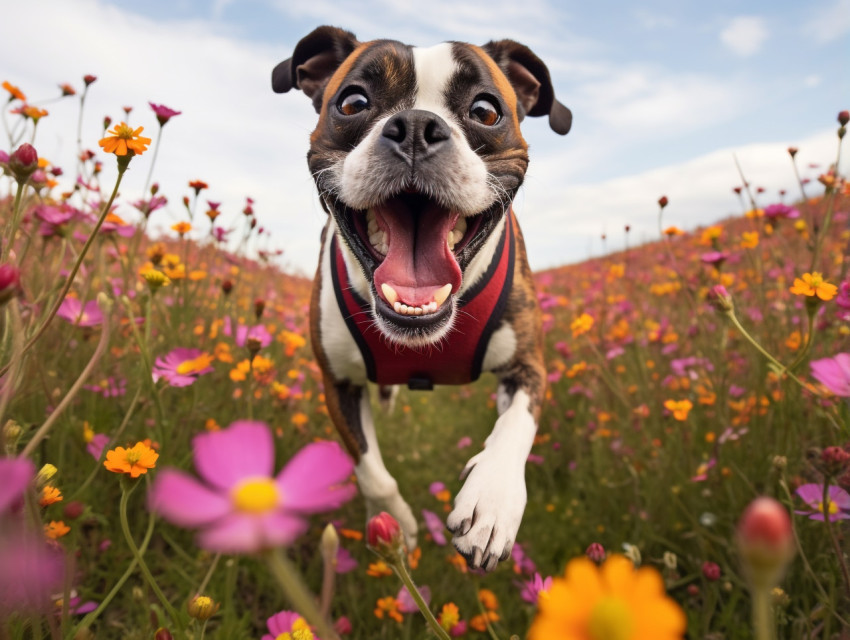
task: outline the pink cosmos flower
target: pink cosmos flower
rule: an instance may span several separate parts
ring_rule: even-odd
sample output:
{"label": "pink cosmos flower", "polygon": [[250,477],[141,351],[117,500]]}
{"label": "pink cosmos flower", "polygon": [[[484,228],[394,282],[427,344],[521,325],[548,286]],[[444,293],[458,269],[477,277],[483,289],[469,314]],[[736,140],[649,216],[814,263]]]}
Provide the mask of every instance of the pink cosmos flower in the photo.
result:
{"label": "pink cosmos flower", "polygon": [[110,437],[106,434],[102,433],[98,433],[93,436],[91,441],[87,444],[86,449],[89,454],[99,461],[102,455],[104,448],[110,443]]}
{"label": "pink cosmos flower", "polygon": [[191,385],[201,375],[212,372],[213,368],[210,364],[211,358],[198,349],[178,347],[166,355],[156,359],[152,372],[154,382],[164,379],[172,387],[183,387]]}
{"label": "pink cosmos flower", "polygon": [[431,535],[433,540],[437,545],[442,546],[446,545],[447,541],[444,532],[444,524],[440,517],[435,513],[426,509],[422,509],[422,513],[427,527]]}
{"label": "pink cosmos flower", "polygon": [[[399,611],[403,613],[414,613],[419,610],[411,594],[406,586],[402,586],[396,597],[399,603]],[[426,605],[429,605],[431,600],[431,593],[430,589],[427,585],[417,588]]]}
{"label": "pink cosmos flower", "polygon": [[164,126],[171,118],[181,114],[182,112],[171,109],[163,105],[159,105],[149,102],[149,105],[155,113],[157,119],[161,126]]}
{"label": "pink cosmos flower", "polygon": [[800,212],[794,208],[782,203],[774,204],[768,206],[763,209],[765,218],[772,220],[784,218],[791,219],[795,219],[800,217]]}
{"label": "pink cosmos flower", "polygon": [[521,593],[520,596],[522,600],[531,604],[536,604],[540,593],[547,592],[551,587],[553,579],[551,576],[544,578],[539,573],[535,573],[531,579],[522,583]]}
{"label": "pink cosmos flower", "polygon": [[193,440],[194,465],[201,479],[197,479],[179,470],[165,469],[158,474],[149,497],[149,507],[177,526],[199,529],[198,544],[205,549],[227,553],[250,553],[291,543],[308,528],[307,514],[338,508],[356,493],[355,487],[345,483],[353,468],[353,463],[337,442],[314,442],[301,449],[276,476],[272,476],[274,465],[274,443],[270,429],[264,422],[238,421],[226,429],[197,435]]}
{"label": "pink cosmos flower", "polygon": [[340,546],[337,553],[335,566],[334,568],[336,573],[341,574],[347,573],[357,568],[358,564],[357,560],[352,555],[348,550],[341,546]]}
{"label": "pink cosmos flower", "polygon": [[272,342],[273,337],[263,325],[257,325],[250,327],[241,324],[237,326],[235,340],[236,346],[244,347],[249,339],[257,341],[262,349],[266,347]]}
{"label": "pink cosmos flower", "polygon": [[833,357],[813,361],[810,363],[813,377],[820,382],[836,395],[842,397],[850,397],[850,353],[839,353]]}
{"label": "pink cosmos flower", "polygon": [[[275,640],[285,634],[289,637],[292,637],[292,632],[309,627],[303,617],[299,614],[293,611],[283,610],[267,619],[267,626],[270,633],[262,636],[261,640]],[[315,640],[321,640],[314,635]]]}
{"label": "pink cosmos flower", "polygon": [[835,485],[828,486],[828,505],[824,508],[823,499],[823,485],[815,484],[806,484],[799,487],[795,493],[810,507],[806,510],[795,510],[796,514],[808,516],[812,520],[825,521],[825,513],[829,514],[829,521],[844,520],[850,520],[850,495],[843,489]]}
{"label": "pink cosmos flower", "polygon": [[83,327],[99,326],[104,319],[95,299],[84,304],[78,298],[66,297],[61,304],[57,312],[58,316],[73,324]]}
{"label": "pink cosmos flower", "polygon": [[438,481],[434,481],[429,486],[429,492],[435,496],[446,489],[446,485],[442,482]]}
{"label": "pink cosmos flower", "polygon": [[456,446],[458,449],[462,449],[471,446],[472,442],[472,437],[466,436],[461,437]]}
{"label": "pink cosmos flower", "polygon": [[34,474],[34,465],[30,460],[15,458],[0,458],[0,516],[9,511],[22,500],[25,491]]}

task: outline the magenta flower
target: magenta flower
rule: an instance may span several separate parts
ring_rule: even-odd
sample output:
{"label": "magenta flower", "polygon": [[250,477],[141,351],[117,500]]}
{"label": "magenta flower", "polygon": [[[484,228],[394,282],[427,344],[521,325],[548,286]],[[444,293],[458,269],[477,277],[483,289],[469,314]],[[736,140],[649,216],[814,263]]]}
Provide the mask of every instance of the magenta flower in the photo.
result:
{"label": "magenta flower", "polygon": [[447,541],[444,532],[444,524],[440,517],[435,513],[426,509],[422,509],[422,513],[427,527],[431,535],[433,540],[437,545],[442,546],[446,545]]}
{"label": "magenta flower", "polygon": [[[396,596],[399,603],[399,611],[403,613],[414,613],[419,611],[417,604],[406,586],[402,586]],[[429,586],[422,586],[417,588],[426,605],[430,604],[431,598],[431,592]]]}
{"label": "magenta flower", "polygon": [[273,338],[264,325],[257,325],[250,327],[241,324],[237,326],[235,340],[236,345],[244,348],[249,340],[254,340],[263,348],[267,347],[272,342]]}
{"label": "magenta flower", "polygon": [[823,499],[823,485],[815,484],[806,484],[799,487],[795,492],[808,506],[809,510],[795,510],[796,514],[808,516],[812,520],[824,521],[828,512],[830,521],[850,519],[850,495],[843,489],[834,485],[829,486],[828,491],[827,504],[824,508]]}
{"label": "magenta flower", "polygon": [[340,546],[337,553],[334,569],[337,574],[342,574],[347,573],[357,568],[358,564],[357,560],[352,555],[348,550],[341,546]]}
{"label": "magenta flower", "polygon": [[792,219],[800,218],[800,212],[794,208],[782,203],[770,205],[764,208],[764,217],[770,220],[774,220],[783,218]]}
{"label": "magenta flower", "polygon": [[110,438],[107,434],[101,433],[96,433],[92,438],[92,439],[86,446],[87,452],[99,461],[102,455],[104,448],[110,443]]}
{"label": "magenta flower", "polygon": [[531,604],[536,604],[540,594],[548,591],[551,587],[553,579],[550,575],[544,579],[539,573],[535,573],[531,579],[522,583],[520,596],[522,600]]}
{"label": "magenta flower", "polygon": [[157,105],[149,101],[149,105],[155,113],[157,119],[161,126],[164,126],[171,118],[181,114],[182,112],[171,109],[163,105]]}
{"label": "magenta flower", "polygon": [[0,458],[0,516],[10,510],[21,501],[24,493],[34,474],[34,465],[30,460],[15,458]]}
{"label": "magenta flower", "polygon": [[353,463],[337,442],[314,442],[301,449],[276,476],[272,476],[274,465],[274,444],[271,432],[265,422],[237,421],[226,429],[197,435],[193,440],[194,464],[201,480],[175,469],[165,469],[158,474],[149,497],[150,508],[177,526],[199,529],[198,544],[205,549],[227,553],[250,553],[291,543],[308,528],[306,515],[337,508],[354,496],[356,487],[345,483],[353,468]]}
{"label": "magenta flower", "polygon": [[57,312],[58,316],[73,324],[83,327],[99,326],[104,319],[95,299],[84,304],[79,299],[72,297],[66,297],[61,304]]}
{"label": "magenta flower", "polygon": [[[267,626],[270,633],[262,636],[261,640],[275,640],[281,637],[299,637],[294,635],[293,632],[303,629],[308,629],[310,628],[305,619],[299,613],[283,610],[267,619]],[[314,635],[315,640],[321,640]]]}
{"label": "magenta flower", "polygon": [[839,353],[833,357],[813,361],[810,363],[813,377],[820,382],[835,395],[842,397],[850,397],[850,353]]}
{"label": "magenta flower", "polygon": [[211,357],[198,349],[178,347],[166,355],[156,359],[152,372],[154,383],[164,378],[171,387],[183,387],[191,385],[201,375],[212,372],[214,367],[210,366]]}
{"label": "magenta flower", "polygon": [[9,526],[4,526],[0,534],[0,616],[0,625],[5,617],[11,614],[19,614],[25,611],[48,611],[52,603],[51,594],[61,590],[63,579],[63,556],[61,552],[48,546],[44,541],[42,532],[29,532],[16,522]]}
{"label": "magenta flower", "polygon": [[434,481],[429,486],[429,492],[435,496],[440,493],[446,489],[446,485],[442,482],[438,481]]}

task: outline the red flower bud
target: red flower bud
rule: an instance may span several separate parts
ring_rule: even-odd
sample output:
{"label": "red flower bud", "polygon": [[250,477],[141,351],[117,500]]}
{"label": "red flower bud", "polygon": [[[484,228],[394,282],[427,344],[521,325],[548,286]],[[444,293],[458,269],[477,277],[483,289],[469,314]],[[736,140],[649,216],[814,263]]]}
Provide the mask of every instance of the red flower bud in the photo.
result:
{"label": "red flower bud", "polygon": [[789,147],[787,150],[789,154],[793,159],[799,150],[795,147]]}
{"label": "red flower bud", "polygon": [[9,157],[9,167],[16,179],[20,182],[27,180],[38,167],[38,155],[36,149],[28,143],[24,143],[17,148]]}
{"label": "red flower bud", "polygon": [[716,563],[707,561],[702,564],[702,571],[703,575],[708,581],[713,582],[718,580],[721,576],[721,569]]}
{"label": "red flower bud", "polygon": [[665,196],[661,196],[658,201],[659,206],[663,209],[667,206],[668,202],[668,198]]}
{"label": "red flower bud", "polygon": [[169,630],[163,627],[159,627],[155,633],[154,640],[173,640],[173,637]]}
{"label": "red flower bud", "polygon": [[600,543],[594,542],[589,545],[585,552],[585,555],[594,562],[598,564],[602,563],[605,560],[606,554],[604,547]]}
{"label": "red flower bud", "polygon": [[21,293],[20,282],[20,271],[15,267],[8,264],[0,265],[0,305],[4,304]]}
{"label": "red flower bud", "polygon": [[262,298],[257,298],[254,302],[254,310],[257,320],[259,320],[263,314],[265,307],[265,302]]}
{"label": "red flower bud", "polygon": [[231,291],[233,287],[233,282],[230,280],[224,280],[221,285],[222,290],[225,294],[229,294]]}
{"label": "red flower bud", "polygon": [[377,549],[392,547],[403,544],[403,539],[399,522],[393,516],[386,512],[382,512],[377,515],[372,517],[367,524],[367,541],[370,547]]}
{"label": "red flower bud", "polygon": [[74,520],[80,517],[83,513],[85,509],[85,505],[81,502],[76,500],[70,502],[64,507],[63,511],[65,518],[70,520]]}
{"label": "red flower bud", "polygon": [[768,497],[759,497],[751,502],[745,510],[738,524],[737,533],[737,543],[744,565],[745,570],[755,588],[769,589],[777,584],[794,553],[793,529],[787,510],[775,499]]}
{"label": "red flower bud", "polygon": [[846,126],[850,120],[850,111],[844,110],[838,113],[838,121],[841,126]]}
{"label": "red flower bud", "polygon": [[85,85],[88,86],[97,80],[97,77],[93,75],[88,74],[83,77],[83,78]]}

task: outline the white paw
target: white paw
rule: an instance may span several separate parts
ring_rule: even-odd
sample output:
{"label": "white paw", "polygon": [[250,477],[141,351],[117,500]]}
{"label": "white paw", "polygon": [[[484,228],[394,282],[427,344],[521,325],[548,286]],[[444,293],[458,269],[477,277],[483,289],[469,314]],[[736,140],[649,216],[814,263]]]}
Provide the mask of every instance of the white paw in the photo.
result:
{"label": "white paw", "polygon": [[470,459],[461,477],[468,475],[466,482],[456,497],[453,510],[448,516],[447,527],[454,534],[453,543],[460,554],[464,556],[469,567],[492,571],[499,562],[510,557],[526,504],[527,497],[524,474],[524,458],[519,465],[515,454],[509,451],[500,456],[497,450],[486,449]]}
{"label": "white paw", "polygon": [[417,541],[418,525],[411,509],[398,492],[394,494],[380,499],[367,499],[367,520],[380,512],[385,511],[391,514],[400,524],[408,551],[414,550],[417,545]]}

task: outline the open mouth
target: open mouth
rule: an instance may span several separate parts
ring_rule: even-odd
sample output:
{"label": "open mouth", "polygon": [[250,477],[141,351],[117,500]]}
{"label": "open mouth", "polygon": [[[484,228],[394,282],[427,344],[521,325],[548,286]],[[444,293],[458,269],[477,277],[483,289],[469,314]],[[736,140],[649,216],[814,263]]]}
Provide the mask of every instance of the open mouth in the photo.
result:
{"label": "open mouth", "polygon": [[503,211],[500,203],[479,214],[466,216],[443,206],[422,193],[407,190],[364,211],[351,210],[345,207],[334,212],[352,248],[362,264],[371,271],[378,312],[387,319],[405,327],[423,327],[440,321],[449,315],[452,296],[457,294],[461,286],[463,269],[494,227]]}

